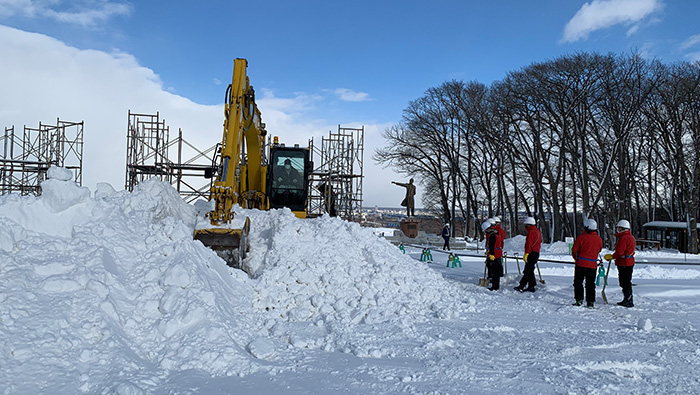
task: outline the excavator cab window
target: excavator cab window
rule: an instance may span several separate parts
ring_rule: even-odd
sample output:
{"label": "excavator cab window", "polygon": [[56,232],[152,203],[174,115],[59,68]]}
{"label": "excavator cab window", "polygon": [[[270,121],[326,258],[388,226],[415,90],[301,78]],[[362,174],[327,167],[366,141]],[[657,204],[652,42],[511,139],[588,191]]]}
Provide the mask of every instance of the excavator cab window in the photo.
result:
{"label": "excavator cab window", "polygon": [[306,208],[306,203],[308,191],[308,174],[307,170],[308,154],[308,150],[298,149],[277,149],[271,153],[270,172],[268,179],[270,183],[269,194],[270,208],[288,207],[293,211],[304,211]]}

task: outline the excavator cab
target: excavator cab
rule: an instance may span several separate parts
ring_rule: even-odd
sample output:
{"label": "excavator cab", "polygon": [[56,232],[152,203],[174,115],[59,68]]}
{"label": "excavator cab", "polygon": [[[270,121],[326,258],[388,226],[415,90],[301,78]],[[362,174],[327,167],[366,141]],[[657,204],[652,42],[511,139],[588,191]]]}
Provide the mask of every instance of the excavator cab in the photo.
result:
{"label": "excavator cab", "polygon": [[309,149],[296,147],[292,148],[283,147],[277,145],[270,148],[270,162],[268,166],[267,187],[267,194],[270,208],[277,208],[288,207],[300,218],[305,218],[308,195],[308,181],[309,175],[312,169],[312,165],[309,159]]}

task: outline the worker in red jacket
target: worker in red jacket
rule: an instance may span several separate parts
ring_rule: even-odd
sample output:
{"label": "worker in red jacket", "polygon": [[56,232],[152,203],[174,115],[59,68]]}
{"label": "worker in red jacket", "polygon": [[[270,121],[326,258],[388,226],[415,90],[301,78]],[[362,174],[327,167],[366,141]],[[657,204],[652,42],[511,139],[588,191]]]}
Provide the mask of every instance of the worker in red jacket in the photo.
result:
{"label": "worker in red jacket", "polygon": [[523,271],[523,275],[518,286],[517,285],[514,289],[520,292],[535,292],[536,281],[534,271],[539,258],[542,239],[541,234],[533,217],[527,217],[524,222],[527,233],[524,250],[524,254],[523,259],[525,263],[525,267]]}
{"label": "worker in red jacket", "polygon": [[491,225],[491,227],[497,231],[499,235],[499,236],[497,248],[500,248],[502,251],[504,247],[505,234],[505,230],[500,226],[500,218],[496,216],[487,219],[487,220]]}
{"label": "worker in red jacket", "polygon": [[501,221],[499,217],[495,216],[496,217],[493,217],[495,223],[495,227],[498,232],[500,236],[502,241],[504,241],[506,237],[506,233],[504,229],[503,229],[501,225]]}
{"label": "worker in red jacket", "polygon": [[584,227],[584,232],[577,237],[572,248],[572,256],[575,260],[574,286],[575,306],[579,306],[583,304],[584,295],[583,282],[586,281],[585,290],[587,307],[593,308],[595,300],[595,287],[596,271],[598,263],[598,256],[602,248],[602,240],[597,233],[597,225],[596,221],[592,219],[588,219]]}
{"label": "worker in red jacket", "polygon": [[482,229],[485,234],[485,239],[487,260],[488,276],[491,280],[491,286],[489,290],[494,291],[500,289],[500,279],[503,275],[502,252],[502,241],[499,234],[494,225],[493,225],[488,221],[482,222]]}
{"label": "worker in red jacket", "polygon": [[617,241],[614,253],[605,255],[605,260],[615,259],[615,263],[618,271],[619,284],[622,289],[624,297],[622,301],[616,304],[626,307],[633,307],[633,296],[631,278],[632,280],[633,267],[635,262],[634,258],[636,243],[634,236],[631,233],[629,221],[623,219],[617,223],[615,236],[617,237]]}

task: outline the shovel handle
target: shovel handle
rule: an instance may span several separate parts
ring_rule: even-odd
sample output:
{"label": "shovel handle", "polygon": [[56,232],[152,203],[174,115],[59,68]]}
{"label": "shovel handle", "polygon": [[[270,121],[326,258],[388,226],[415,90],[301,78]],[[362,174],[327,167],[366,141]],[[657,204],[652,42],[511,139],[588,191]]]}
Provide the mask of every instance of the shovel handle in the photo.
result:
{"label": "shovel handle", "polygon": [[608,304],[607,298],[605,294],[605,290],[607,283],[608,276],[611,264],[611,260],[608,260],[608,265],[605,276],[604,280],[604,284],[601,293],[602,297],[606,305],[607,304]]}
{"label": "shovel handle", "polygon": [[538,271],[538,274],[540,279],[540,283],[545,284],[545,280],[543,280],[541,274],[538,262],[536,262],[536,266]]}

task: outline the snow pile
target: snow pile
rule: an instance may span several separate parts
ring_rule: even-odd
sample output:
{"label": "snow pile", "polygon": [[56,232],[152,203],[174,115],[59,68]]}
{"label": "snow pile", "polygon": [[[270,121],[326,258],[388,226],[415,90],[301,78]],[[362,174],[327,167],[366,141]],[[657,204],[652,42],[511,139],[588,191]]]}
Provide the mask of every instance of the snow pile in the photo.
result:
{"label": "snow pile", "polygon": [[[251,243],[254,247],[248,259],[253,262],[262,260],[265,268],[256,285],[253,306],[269,313],[276,323],[270,329],[274,336],[291,337],[293,332],[297,338],[291,340],[292,344],[302,347],[321,347],[327,350],[340,350],[363,354],[362,350],[347,349],[347,334],[353,332],[352,325],[385,323],[420,322],[431,316],[448,317],[458,315],[456,299],[461,292],[426,265],[400,253],[397,247],[357,224],[326,216],[304,220],[294,217],[288,209],[265,213],[245,211],[251,218]],[[306,336],[299,337],[298,326],[289,324],[296,322],[316,322],[316,328]]]}
{"label": "snow pile", "polygon": [[5,340],[0,360],[3,370],[0,381],[13,384],[7,391],[26,392],[25,384],[56,393],[69,393],[104,388],[101,378],[117,375],[155,377],[171,369],[200,369],[215,374],[239,374],[254,371],[252,357],[243,349],[259,326],[248,300],[253,289],[246,275],[230,271],[213,252],[192,240],[193,209],[184,203],[171,187],[156,181],[144,181],[133,193],[115,192],[106,184],[101,185],[94,200],[73,182],[52,178],[42,183],[43,194],[39,197],[4,196],[0,198],[0,216],[2,245],[0,271],[0,336]]}
{"label": "snow pile", "polygon": [[511,238],[506,238],[504,241],[504,252],[509,256],[517,254],[521,257],[523,255],[526,238],[524,235],[517,235]]}
{"label": "snow pile", "polygon": [[245,375],[267,368],[259,359],[272,359],[281,347],[318,347],[376,357],[386,352],[355,337],[360,331],[352,327],[380,322],[401,325],[434,317],[450,318],[473,307],[475,303],[454,303],[459,296],[455,286],[422,263],[418,263],[367,229],[330,217],[300,221],[288,210],[259,211],[238,209],[238,214],[252,218],[250,264],[264,269],[255,280],[238,270],[229,269],[213,252],[192,238],[198,210],[184,203],[172,187],[153,179],[143,182],[131,193],[115,190],[107,184],[100,184],[93,199],[57,168],[43,184],[41,197],[1,196],[0,203],[0,336],[5,340],[2,345],[0,382],[11,384],[4,391],[30,393],[39,387],[43,393],[94,392],[98,389],[128,393],[148,392],[171,371],[198,370],[213,375]]}
{"label": "snow pile", "polygon": [[652,266],[644,266],[640,267],[638,262],[633,271],[634,278],[647,279],[687,279],[689,280],[700,279],[700,271],[696,268],[690,268],[686,269],[674,267]]}
{"label": "snow pile", "polygon": [[543,245],[543,253],[551,254],[555,254],[570,255],[570,244],[562,241],[558,241],[551,244]]}
{"label": "snow pile", "polygon": [[[513,237],[505,239],[504,244],[504,250],[509,256],[518,253],[521,257],[524,252],[524,248],[526,239],[526,236],[522,235],[517,235]],[[554,255],[570,255],[569,245],[568,243],[559,241],[551,244],[547,244],[543,243],[540,250],[541,254]]]}

